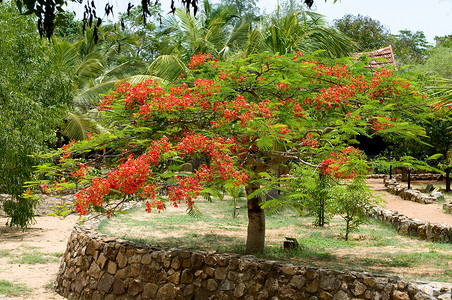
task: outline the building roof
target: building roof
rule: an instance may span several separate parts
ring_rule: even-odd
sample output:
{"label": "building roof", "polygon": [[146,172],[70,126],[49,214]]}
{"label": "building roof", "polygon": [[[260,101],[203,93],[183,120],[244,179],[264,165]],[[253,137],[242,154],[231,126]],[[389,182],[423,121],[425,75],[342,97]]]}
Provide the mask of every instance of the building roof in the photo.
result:
{"label": "building roof", "polygon": [[366,67],[366,68],[373,69],[382,68],[389,64],[396,66],[394,56],[391,45],[387,46],[387,47],[372,51],[368,52],[356,53],[352,54],[352,56],[358,59],[360,56],[365,55],[372,59]]}

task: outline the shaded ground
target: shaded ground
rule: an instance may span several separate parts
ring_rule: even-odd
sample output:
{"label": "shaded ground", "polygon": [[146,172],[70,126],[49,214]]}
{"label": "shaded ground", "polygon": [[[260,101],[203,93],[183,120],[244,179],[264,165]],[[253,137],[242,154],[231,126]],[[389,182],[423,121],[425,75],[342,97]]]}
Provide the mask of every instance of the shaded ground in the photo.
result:
{"label": "shaded ground", "polygon": [[[27,295],[6,298],[0,294],[0,300],[9,299],[32,299],[36,300],[55,299],[66,299],[52,291],[52,285],[58,271],[60,256],[65,252],[67,240],[78,217],[74,214],[63,220],[53,217],[40,216],[35,218],[37,222],[28,231],[24,232],[16,228],[5,227],[6,218],[0,216],[0,281],[4,280],[25,285],[32,290]],[[405,201],[396,196],[386,193],[381,179],[369,179],[369,183],[375,191],[382,193],[383,199],[387,201],[386,208],[397,211],[410,217],[427,221],[445,223],[452,226],[452,215],[448,215],[443,212],[439,204],[425,205],[409,201]],[[51,212],[51,207],[60,201],[47,199],[40,208],[41,213]],[[43,259],[30,265],[26,259],[26,254]],[[348,249],[343,249],[344,255],[350,254]],[[269,231],[274,230],[269,227]]]}

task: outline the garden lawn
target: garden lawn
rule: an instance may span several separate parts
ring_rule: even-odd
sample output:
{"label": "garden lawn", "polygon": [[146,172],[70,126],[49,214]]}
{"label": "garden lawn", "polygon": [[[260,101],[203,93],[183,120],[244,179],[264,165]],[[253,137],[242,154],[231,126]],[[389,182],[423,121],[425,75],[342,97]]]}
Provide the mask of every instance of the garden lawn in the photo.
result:
{"label": "garden lawn", "polygon": [[[308,216],[300,216],[295,212],[288,210],[266,216],[266,245],[265,252],[259,256],[266,258],[333,269],[350,269],[388,275],[397,275],[405,278],[452,282],[452,245],[429,242],[398,235],[394,229],[373,221],[352,234],[349,241],[344,240],[344,233],[345,222],[339,217],[334,217],[326,228],[319,228],[312,226],[314,219]],[[195,217],[188,215],[184,207],[179,208],[169,207],[160,213],[146,213],[142,205],[116,217],[102,221],[99,227],[100,232],[141,243],[158,246],[205,250],[215,250],[221,252],[244,254],[247,223],[246,201],[237,204],[241,207],[236,218],[232,217],[232,199],[221,200],[215,199],[211,202],[200,198],[195,204],[202,214]],[[292,237],[297,239],[300,245],[298,250],[287,251],[282,248],[285,237]]]}

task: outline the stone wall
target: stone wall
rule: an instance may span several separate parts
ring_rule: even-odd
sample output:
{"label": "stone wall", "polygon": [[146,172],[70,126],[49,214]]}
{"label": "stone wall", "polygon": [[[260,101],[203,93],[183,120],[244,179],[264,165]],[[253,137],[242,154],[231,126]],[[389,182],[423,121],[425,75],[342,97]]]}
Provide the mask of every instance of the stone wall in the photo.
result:
{"label": "stone wall", "polygon": [[142,245],[97,233],[97,221],[93,219],[84,224],[75,226],[68,243],[67,249],[63,257],[55,286],[57,292],[70,299],[202,299],[245,299],[249,300],[260,299],[323,299],[444,299],[451,299],[451,285],[407,280],[402,278],[372,275],[364,272],[346,271],[339,271],[288,264],[272,261],[257,259],[251,256],[242,256],[203,251],[161,248]]}
{"label": "stone wall", "polygon": [[[435,180],[440,181],[444,179],[444,175],[442,174],[427,173],[424,173],[420,174],[411,174],[410,177],[411,180],[426,180],[431,181]],[[393,174],[393,178],[400,180],[402,178],[402,174]]]}
{"label": "stone wall", "polygon": [[426,222],[410,218],[402,214],[378,207],[373,207],[368,212],[369,216],[380,220],[395,227],[397,231],[402,234],[411,236],[426,240],[437,242],[452,243],[452,227],[444,224]]}
{"label": "stone wall", "polygon": [[436,193],[436,195],[423,193],[421,191],[413,189],[408,189],[400,184],[394,179],[385,178],[384,181],[385,186],[388,192],[392,194],[400,196],[402,199],[416,202],[426,204],[438,203],[438,198],[443,196],[441,193]]}
{"label": "stone wall", "polygon": [[443,210],[446,212],[444,213],[452,214],[452,202],[448,202],[450,203],[444,203],[443,206]]}

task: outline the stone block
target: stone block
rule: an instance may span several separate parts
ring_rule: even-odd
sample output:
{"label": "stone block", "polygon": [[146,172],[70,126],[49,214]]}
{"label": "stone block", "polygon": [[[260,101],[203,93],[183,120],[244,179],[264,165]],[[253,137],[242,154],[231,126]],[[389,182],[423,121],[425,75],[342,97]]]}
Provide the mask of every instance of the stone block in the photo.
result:
{"label": "stone block", "polygon": [[97,261],[98,264],[101,269],[103,269],[106,264],[107,260],[107,258],[104,253],[101,253],[98,258]]}
{"label": "stone block", "polygon": [[182,271],[181,276],[181,281],[179,281],[183,284],[188,284],[193,282],[193,280],[194,276],[192,271],[188,269],[186,269]]}
{"label": "stone block", "polygon": [[107,272],[114,275],[115,273],[116,275],[117,268],[117,264],[113,261],[109,261],[107,267]]}
{"label": "stone block", "polygon": [[113,284],[112,292],[116,295],[120,295],[124,293],[125,291],[124,281],[118,278],[115,278]]}
{"label": "stone block", "polygon": [[226,279],[227,273],[227,268],[221,267],[220,267],[215,270],[214,275],[215,279],[219,280],[223,280]]}
{"label": "stone block", "polygon": [[118,263],[118,267],[120,268],[124,268],[127,265],[128,261],[127,256],[121,252],[119,252],[116,257],[116,262]]}
{"label": "stone block", "polygon": [[143,285],[141,281],[137,280],[132,280],[129,285],[128,292],[128,294],[132,296],[136,296],[142,292],[143,290]]}
{"label": "stone block", "polygon": [[110,290],[114,281],[114,276],[108,273],[104,273],[102,277],[100,279],[98,284],[98,288],[102,291],[106,293],[108,293]]}
{"label": "stone block", "polygon": [[156,279],[155,278],[157,271],[148,265],[144,265],[143,267],[142,265],[141,278],[142,280],[148,282],[152,282]]}

